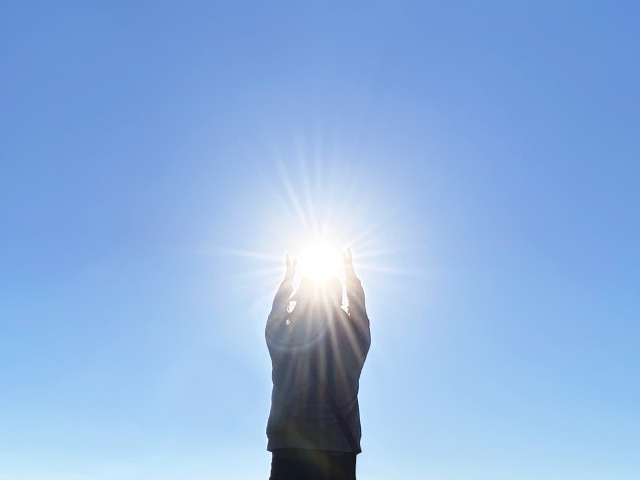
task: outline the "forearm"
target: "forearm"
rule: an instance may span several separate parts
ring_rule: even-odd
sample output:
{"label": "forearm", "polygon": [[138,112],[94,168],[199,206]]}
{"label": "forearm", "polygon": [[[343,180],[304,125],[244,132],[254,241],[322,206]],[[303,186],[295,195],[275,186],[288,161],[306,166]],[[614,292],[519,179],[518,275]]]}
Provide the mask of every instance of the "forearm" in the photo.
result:
{"label": "forearm", "polygon": [[267,325],[268,326],[273,323],[279,323],[285,321],[287,316],[287,307],[290,297],[293,292],[293,287],[292,282],[284,280],[280,285],[273,301],[272,308],[268,318]]}
{"label": "forearm", "polygon": [[365,295],[360,281],[355,275],[347,278],[346,281],[346,287],[347,297],[349,304],[349,313],[351,320],[363,327],[369,328],[369,321],[366,310],[365,301]]}

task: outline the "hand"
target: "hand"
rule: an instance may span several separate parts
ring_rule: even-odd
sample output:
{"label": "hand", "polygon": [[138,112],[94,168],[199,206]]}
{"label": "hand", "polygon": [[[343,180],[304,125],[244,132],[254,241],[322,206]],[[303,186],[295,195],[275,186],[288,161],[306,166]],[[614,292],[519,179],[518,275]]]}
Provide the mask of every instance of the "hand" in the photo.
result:
{"label": "hand", "polygon": [[348,250],[343,254],[343,258],[345,273],[347,278],[356,278],[356,276],[353,265],[353,257],[351,252],[350,249],[346,249]]}
{"label": "hand", "polygon": [[293,282],[293,281],[295,277],[297,265],[297,259],[293,259],[293,261],[291,261],[289,256],[287,253],[286,258],[286,271],[285,275],[284,282]]}

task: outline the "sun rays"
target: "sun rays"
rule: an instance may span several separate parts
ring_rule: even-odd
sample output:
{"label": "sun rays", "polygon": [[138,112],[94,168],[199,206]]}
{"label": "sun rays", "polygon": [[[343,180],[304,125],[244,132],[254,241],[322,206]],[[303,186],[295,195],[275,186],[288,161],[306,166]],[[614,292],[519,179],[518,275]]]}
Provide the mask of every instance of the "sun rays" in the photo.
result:
{"label": "sun rays", "polygon": [[367,182],[365,161],[347,162],[336,154],[326,155],[321,147],[311,151],[300,148],[286,152],[272,148],[269,161],[254,155],[254,173],[263,179],[250,194],[239,218],[251,218],[255,233],[224,248],[214,248],[215,254],[226,257],[237,266],[232,280],[233,290],[252,291],[250,301],[246,306],[252,316],[269,303],[274,289],[283,279],[285,254],[298,259],[299,267],[294,284],[296,288],[303,277],[312,277],[315,281],[334,276],[344,281],[345,276],[341,255],[348,249],[352,249],[356,270],[367,283],[373,282],[383,288],[397,281],[398,276],[413,276],[417,274],[409,269],[410,265],[397,263],[406,253],[398,240],[402,240],[398,212],[402,210],[402,205],[385,197],[384,192],[378,192]]}

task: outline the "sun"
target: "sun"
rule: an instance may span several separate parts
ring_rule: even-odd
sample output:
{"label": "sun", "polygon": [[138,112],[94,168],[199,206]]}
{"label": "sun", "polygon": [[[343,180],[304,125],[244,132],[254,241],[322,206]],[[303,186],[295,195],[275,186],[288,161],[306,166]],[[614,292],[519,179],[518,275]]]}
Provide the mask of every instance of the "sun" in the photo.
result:
{"label": "sun", "polygon": [[303,251],[299,257],[299,272],[302,277],[309,277],[317,281],[321,281],[334,276],[339,277],[343,273],[343,269],[340,252],[335,248],[325,241],[317,241]]}

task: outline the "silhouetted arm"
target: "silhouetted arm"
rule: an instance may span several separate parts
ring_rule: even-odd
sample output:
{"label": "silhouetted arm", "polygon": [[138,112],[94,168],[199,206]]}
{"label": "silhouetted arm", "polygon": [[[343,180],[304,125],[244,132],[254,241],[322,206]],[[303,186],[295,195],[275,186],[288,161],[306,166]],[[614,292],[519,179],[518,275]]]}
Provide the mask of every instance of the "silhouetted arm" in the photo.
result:
{"label": "silhouetted arm", "polygon": [[290,297],[293,292],[293,282],[295,275],[297,264],[296,258],[291,262],[288,255],[286,257],[286,271],[284,280],[280,285],[273,301],[272,308],[267,321],[265,333],[268,345],[273,337],[285,324],[288,315],[287,308]]}
{"label": "silhouetted arm", "polygon": [[271,327],[280,326],[281,323],[285,322],[288,315],[287,306],[289,302],[289,298],[293,292],[293,287],[292,282],[284,280],[280,285],[273,300],[272,308],[267,321],[267,328]]}
{"label": "silhouetted arm", "polygon": [[370,335],[369,330],[370,328],[368,316],[366,311],[364,290],[359,279],[356,275],[354,270],[351,251],[347,250],[343,257],[345,267],[346,281],[345,280],[347,297],[349,304],[349,316],[354,327],[358,328],[364,336],[364,340],[370,342]]}
{"label": "silhouetted arm", "polygon": [[366,311],[364,291],[360,280],[356,277],[346,278],[346,289],[349,306],[349,314],[352,324],[357,327],[362,329],[369,330],[369,319]]}

